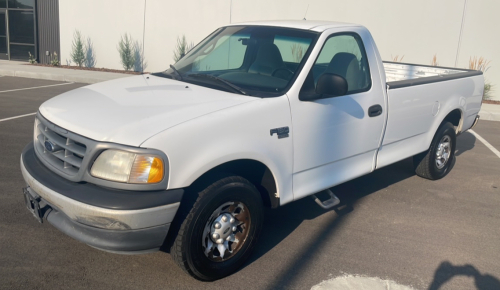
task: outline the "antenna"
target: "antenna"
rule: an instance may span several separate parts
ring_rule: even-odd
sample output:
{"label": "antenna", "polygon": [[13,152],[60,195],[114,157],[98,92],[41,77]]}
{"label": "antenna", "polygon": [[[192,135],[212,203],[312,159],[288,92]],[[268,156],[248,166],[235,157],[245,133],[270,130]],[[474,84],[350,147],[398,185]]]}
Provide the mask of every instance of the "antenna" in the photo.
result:
{"label": "antenna", "polygon": [[303,20],[306,20],[306,16],[308,11],[309,5],[310,4],[308,4],[305,14]]}

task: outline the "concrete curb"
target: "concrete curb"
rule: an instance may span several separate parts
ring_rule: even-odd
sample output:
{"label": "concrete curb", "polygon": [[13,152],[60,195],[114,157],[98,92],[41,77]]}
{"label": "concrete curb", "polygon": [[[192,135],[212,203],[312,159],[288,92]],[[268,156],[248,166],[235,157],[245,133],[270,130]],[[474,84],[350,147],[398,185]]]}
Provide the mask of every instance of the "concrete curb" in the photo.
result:
{"label": "concrete curb", "polygon": [[480,117],[480,121],[483,120],[496,121],[500,121],[500,105],[494,104],[482,104],[482,105],[481,109],[479,113]]}
{"label": "concrete curb", "polygon": [[41,79],[68,82],[74,82],[90,84],[121,78],[133,76],[134,75],[117,73],[96,71],[76,70],[72,69],[58,68],[34,66],[30,66],[22,62],[0,61],[0,75],[5,76],[19,77]]}

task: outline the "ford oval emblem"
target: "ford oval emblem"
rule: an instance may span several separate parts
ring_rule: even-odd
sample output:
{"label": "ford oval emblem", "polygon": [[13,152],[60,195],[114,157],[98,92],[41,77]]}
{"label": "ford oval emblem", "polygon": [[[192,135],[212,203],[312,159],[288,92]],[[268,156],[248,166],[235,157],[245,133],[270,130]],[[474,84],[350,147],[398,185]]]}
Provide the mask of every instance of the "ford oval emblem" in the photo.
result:
{"label": "ford oval emblem", "polygon": [[44,145],[47,151],[51,152],[55,152],[54,151],[56,147],[56,145],[51,142],[47,140],[47,141],[44,142]]}

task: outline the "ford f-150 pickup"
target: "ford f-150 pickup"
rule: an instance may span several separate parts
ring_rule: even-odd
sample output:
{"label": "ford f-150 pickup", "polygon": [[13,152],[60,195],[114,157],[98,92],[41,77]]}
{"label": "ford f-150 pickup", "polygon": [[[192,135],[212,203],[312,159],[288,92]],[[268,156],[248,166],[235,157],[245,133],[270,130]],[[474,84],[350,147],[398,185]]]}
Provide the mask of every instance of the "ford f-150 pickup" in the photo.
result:
{"label": "ford f-150 pickup", "polygon": [[339,200],[330,188],[412,156],[416,175],[433,180],[443,178],[452,169],[457,135],[471,128],[478,121],[484,85],[483,74],[479,71],[382,61],[372,36],[365,27],[353,24],[312,21],[271,21],[228,25],[216,30],[165,71],[94,84],[61,94],[41,104],[35,119],[33,142],[26,146],[21,157],[21,170],[27,185],[22,191],[29,211],[41,222],[45,220],[64,233],[95,248],[116,253],[144,253],[162,249],[169,251],[178,265],[195,278],[208,281],[218,279],[233,273],[246,261],[257,242],[263,223],[263,207],[275,208],[311,195],[321,207],[328,209],[339,205]]}

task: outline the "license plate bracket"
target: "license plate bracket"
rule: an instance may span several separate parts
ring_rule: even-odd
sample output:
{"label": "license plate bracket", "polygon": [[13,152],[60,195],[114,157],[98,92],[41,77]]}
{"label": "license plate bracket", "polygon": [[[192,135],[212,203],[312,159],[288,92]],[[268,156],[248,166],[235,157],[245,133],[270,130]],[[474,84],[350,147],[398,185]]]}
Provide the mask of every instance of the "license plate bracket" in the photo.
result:
{"label": "license plate bracket", "polygon": [[23,192],[26,205],[27,208],[40,223],[43,223],[43,215],[41,210],[40,207],[39,201],[41,200],[40,197],[36,197],[32,195],[28,188],[23,188]]}

